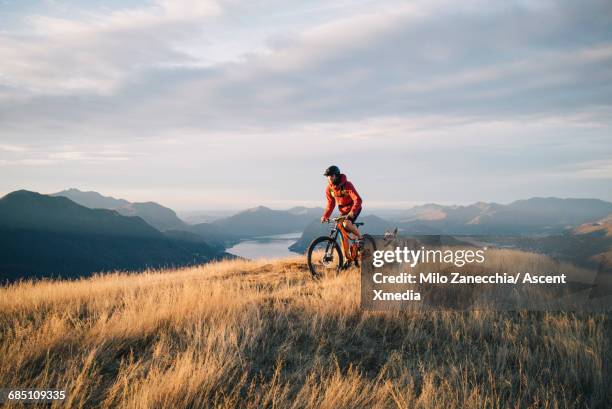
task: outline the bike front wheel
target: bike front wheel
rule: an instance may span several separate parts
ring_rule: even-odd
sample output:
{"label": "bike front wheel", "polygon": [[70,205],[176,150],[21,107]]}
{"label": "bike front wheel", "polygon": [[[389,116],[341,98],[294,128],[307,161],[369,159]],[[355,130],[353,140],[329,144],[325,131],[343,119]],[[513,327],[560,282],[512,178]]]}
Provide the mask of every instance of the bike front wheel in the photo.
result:
{"label": "bike front wheel", "polygon": [[322,236],[313,240],[310,245],[307,252],[307,261],[309,269],[313,278],[318,279],[323,277],[331,273],[337,274],[343,264],[343,255],[337,242],[329,237]]}

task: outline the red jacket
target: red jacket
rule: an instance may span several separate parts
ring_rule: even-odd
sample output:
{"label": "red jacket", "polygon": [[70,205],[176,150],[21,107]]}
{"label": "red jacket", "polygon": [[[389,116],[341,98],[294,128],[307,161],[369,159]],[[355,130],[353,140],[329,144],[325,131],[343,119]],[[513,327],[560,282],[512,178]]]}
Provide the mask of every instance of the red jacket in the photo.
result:
{"label": "red jacket", "polygon": [[329,219],[334,209],[336,203],[341,214],[345,215],[351,212],[355,214],[361,209],[362,200],[352,183],[348,181],[345,175],[341,173],[340,177],[341,179],[339,185],[333,185],[329,183],[326,190],[327,205],[324,212],[324,217]]}

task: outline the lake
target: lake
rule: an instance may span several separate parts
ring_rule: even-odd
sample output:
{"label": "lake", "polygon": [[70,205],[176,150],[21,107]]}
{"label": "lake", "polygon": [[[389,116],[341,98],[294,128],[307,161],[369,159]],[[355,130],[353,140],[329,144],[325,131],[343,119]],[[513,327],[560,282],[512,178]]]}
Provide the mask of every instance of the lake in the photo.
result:
{"label": "lake", "polygon": [[299,231],[295,233],[291,233],[274,235],[257,237],[242,241],[232,247],[227,249],[225,252],[249,259],[266,258],[270,258],[274,259],[295,256],[299,254],[289,251],[288,247],[300,238],[301,234]]}

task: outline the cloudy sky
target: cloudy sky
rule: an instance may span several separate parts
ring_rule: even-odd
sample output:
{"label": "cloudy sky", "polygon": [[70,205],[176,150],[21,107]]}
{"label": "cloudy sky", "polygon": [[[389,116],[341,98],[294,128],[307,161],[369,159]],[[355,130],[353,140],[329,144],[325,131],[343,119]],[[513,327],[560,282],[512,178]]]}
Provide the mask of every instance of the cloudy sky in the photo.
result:
{"label": "cloudy sky", "polygon": [[370,207],[400,207],[427,202],[464,204],[481,200],[505,203],[530,196],[593,197],[612,201],[612,4],[608,1],[562,2],[545,1],[333,1],[250,0],[54,1],[0,0],[0,195],[21,188],[49,193],[73,186],[135,201],[153,200],[180,210],[239,208],[262,204],[278,208],[323,204],[324,168],[333,162],[346,172]]}

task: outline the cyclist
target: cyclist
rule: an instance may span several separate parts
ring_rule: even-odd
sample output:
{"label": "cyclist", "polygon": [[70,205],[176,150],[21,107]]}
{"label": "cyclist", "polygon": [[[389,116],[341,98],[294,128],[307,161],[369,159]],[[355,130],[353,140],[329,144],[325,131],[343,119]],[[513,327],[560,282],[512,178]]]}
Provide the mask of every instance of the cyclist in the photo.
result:
{"label": "cyclist", "polygon": [[321,219],[321,223],[328,222],[336,203],[341,214],[348,216],[343,222],[344,229],[357,236],[359,244],[362,240],[362,236],[357,227],[353,224],[361,212],[362,206],[362,200],[352,183],[348,181],[346,175],[342,174],[337,166],[332,165],[325,170],[324,175],[328,180],[328,185],[326,189],[327,206]]}

